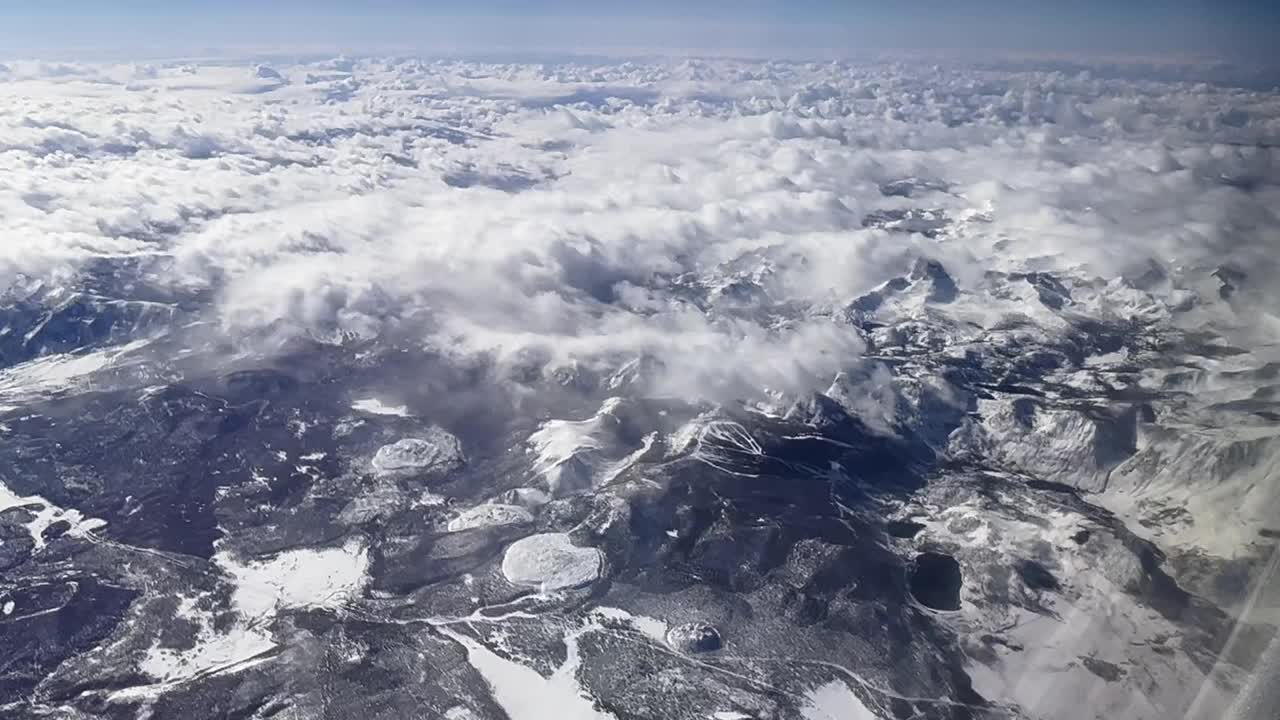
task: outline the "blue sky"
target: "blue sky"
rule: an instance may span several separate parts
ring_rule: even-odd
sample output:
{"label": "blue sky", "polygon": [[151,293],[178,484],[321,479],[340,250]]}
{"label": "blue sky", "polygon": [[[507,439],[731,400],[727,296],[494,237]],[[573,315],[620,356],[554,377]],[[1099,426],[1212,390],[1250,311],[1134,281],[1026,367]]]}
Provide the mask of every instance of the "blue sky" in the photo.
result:
{"label": "blue sky", "polygon": [[855,54],[862,50],[972,50],[1126,54],[1185,52],[1274,57],[1280,44],[1280,2],[1247,2],[1243,0],[1083,0],[1050,2],[1001,0],[909,0],[871,2],[866,0],[652,0],[645,2],[566,0],[522,2],[515,0],[311,0],[205,0],[0,0],[0,56],[86,51],[196,54],[210,48],[290,51],[476,51],[500,49],[575,52],[654,49],[757,52],[761,54],[822,55]]}

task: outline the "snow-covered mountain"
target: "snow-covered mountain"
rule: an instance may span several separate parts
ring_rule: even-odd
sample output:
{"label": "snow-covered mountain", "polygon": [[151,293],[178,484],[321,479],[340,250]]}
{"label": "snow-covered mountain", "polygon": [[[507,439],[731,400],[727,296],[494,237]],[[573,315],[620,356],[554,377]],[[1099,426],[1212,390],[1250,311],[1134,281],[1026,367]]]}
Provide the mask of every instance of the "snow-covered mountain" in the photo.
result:
{"label": "snow-covered mountain", "polygon": [[1280,601],[1271,579],[1280,532],[1280,318],[1275,275],[1280,248],[1279,95],[1231,85],[1229,67],[1207,82],[1191,67],[1080,68],[706,61],[541,65],[347,58],[311,64],[7,65],[0,79],[0,283],[0,715],[63,718],[739,718],[1256,717]]}

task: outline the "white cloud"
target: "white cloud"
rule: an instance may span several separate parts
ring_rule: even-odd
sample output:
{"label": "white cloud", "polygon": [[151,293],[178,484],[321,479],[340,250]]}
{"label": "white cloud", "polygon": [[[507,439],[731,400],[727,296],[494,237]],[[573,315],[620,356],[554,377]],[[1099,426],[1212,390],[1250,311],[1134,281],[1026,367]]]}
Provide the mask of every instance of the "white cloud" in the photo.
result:
{"label": "white cloud", "polygon": [[[794,64],[726,61],[560,66],[343,59],[306,66],[9,64],[0,87],[0,209],[7,237],[0,245],[0,283],[20,272],[65,279],[98,257],[152,256],[168,260],[164,281],[178,287],[214,289],[221,326],[234,333],[265,328],[325,336],[412,330],[433,348],[513,362],[535,350],[554,366],[573,362],[611,366],[645,354],[666,368],[658,388],[681,394],[744,397],[766,388],[787,393],[825,386],[863,352],[862,340],[839,322],[844,305],[926,256],[939,259],[964,290],[975,290],[988,270],[1071,270],[1107,277],[1144,272],[1154,260],[1174,279],[1230,261],[1266,276],[1279,245],[1276,95],[1198,82],[1014,69],[945,69],[924,65]],[[912,209],[932,211],[942,228],[928,237],[864,226],[864,217]],[[1252,282],[1253,303],[1274,297],[1266,283]]]}

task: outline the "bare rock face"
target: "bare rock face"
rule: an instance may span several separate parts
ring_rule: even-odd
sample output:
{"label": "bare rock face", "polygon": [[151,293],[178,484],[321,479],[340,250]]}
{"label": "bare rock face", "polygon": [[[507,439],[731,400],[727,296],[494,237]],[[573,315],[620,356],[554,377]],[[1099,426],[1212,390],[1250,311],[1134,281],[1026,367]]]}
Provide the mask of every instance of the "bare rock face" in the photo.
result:
{"label": "bare rock face", "polygon": [[461,467],[465,461],[460,442],[455,436],[433,425],[420,437],[402,439],[379,448],[372,461],[373,469],[380,474],[441,474]]}
{"label": "bare rock face", "polygon": [[448,528],[452,533],[475,528],[518,524],[532,521],[533,515],[522,506],[496,503],[490,503],[477,506],[463,512],[448,523]]}
{"label": "bare rock face", "polygon": [[579,587],[590,584],[600,577],[603,566],[603,557],[598,549],[574,546],[566,533],[545,533],[526,537],[509,546],[502,562],[502,573],[512,584],[536,587],[542,592],[551,592]]}

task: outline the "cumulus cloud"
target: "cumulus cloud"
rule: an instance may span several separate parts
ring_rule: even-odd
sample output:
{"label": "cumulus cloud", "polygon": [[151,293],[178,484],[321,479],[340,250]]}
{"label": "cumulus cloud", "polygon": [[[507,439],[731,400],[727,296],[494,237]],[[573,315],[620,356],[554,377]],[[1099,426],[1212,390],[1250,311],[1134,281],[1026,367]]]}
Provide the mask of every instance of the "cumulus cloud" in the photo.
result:
{"label": "cumulus cloud", "polygon": [[[650,379],[661,392],[732,397],[822,389],[864,355],[865,340],[845,322],[849,304],[930,258],[941,264],[962,293],[977,290],[988,272],[1066,271],[1105,279],[1159,277],[1169,302],[1224,264],[1248,270],[1227,320],[1252,331],[1264,326],[1280,237],[1280,171],[1274,147],[1280,136],[1280,100],[1275,94],[1166,72],[1131,74],[991,66],[950,69],[927,65],[697,61],[666,63],[523,65],[340,58],[307,66],[10,64],[0,79],[0,208],[7,238],[0,245],[0,285],[24,275],[70,282],[96,259],[131,257],[156,262],[155,281],[177,290],[213,294],[218,325],[233,336],[297,333],[324,338],[408,333],[434,350],[513,365],[539,357],[548,370],[573,363],[609,372],[638,357],[663,370]],[[999,320],[974,310],[967,319],[979,324]]]}

